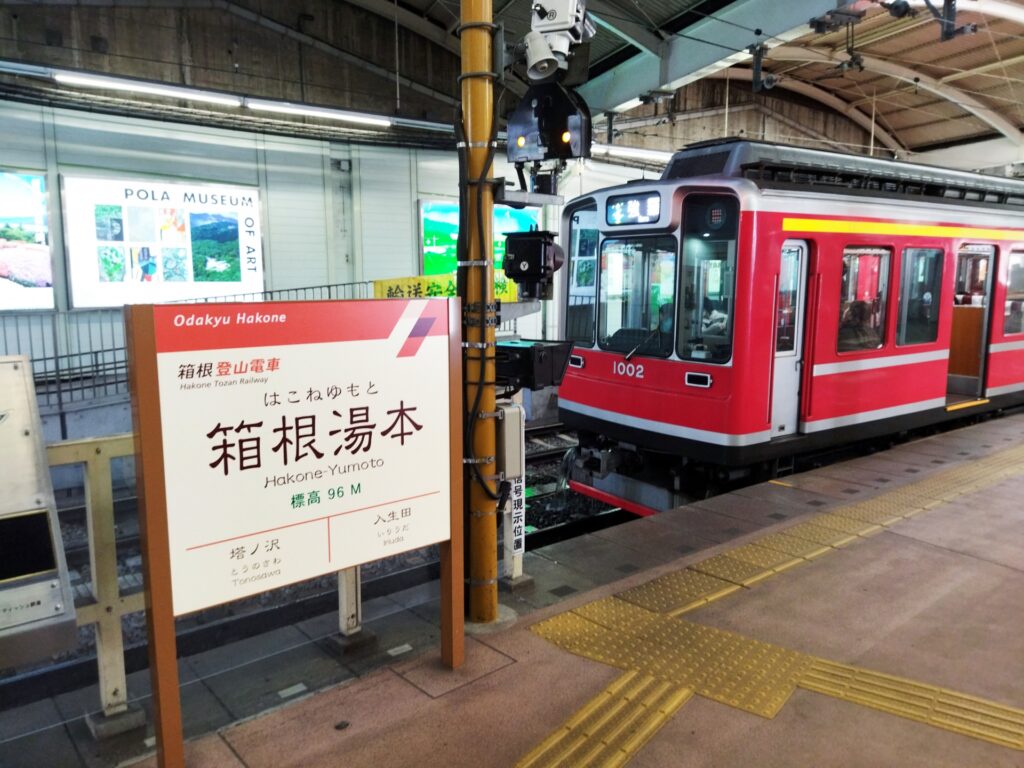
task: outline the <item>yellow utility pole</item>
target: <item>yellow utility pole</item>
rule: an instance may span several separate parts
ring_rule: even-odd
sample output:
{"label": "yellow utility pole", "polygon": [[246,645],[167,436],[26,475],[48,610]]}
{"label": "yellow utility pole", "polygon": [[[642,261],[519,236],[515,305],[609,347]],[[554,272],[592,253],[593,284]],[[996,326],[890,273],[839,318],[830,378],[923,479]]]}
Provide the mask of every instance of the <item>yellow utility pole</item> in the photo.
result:
{"label": "yellow utility pole", "polygon": [[497,584],[497,504],[490,492],[498,485],[493,479],[496,471],[495,398],[495,348],[492,220],[493,216],[492,162],[491,143],[493,139],[494,95],[492,44],[492,0],[464,0],[461,4],[461,91],[468,178],[466,231],[461,234],[468,237],[467,258],[471,265],[466,271],[463,323],[467,362],[465,368],[467,423],[476,420],[470,445],[477,472],[470,470],[468,518],[469,596],[469,620],[480,623],[496,621],[498,615]]}

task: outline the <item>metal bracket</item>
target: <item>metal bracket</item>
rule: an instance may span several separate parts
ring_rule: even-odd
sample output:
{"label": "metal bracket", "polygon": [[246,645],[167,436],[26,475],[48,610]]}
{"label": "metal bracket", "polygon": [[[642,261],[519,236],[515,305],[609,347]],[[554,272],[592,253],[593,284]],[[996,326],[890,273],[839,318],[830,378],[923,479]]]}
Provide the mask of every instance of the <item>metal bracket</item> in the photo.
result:
{"label": "metal bracket", "polygon": [[[479,314],[481,306],[479,302],[464,305],[463,310],[466,313],[474,312]],[[490,304],[486,304],[485,308],[487,312],[495,312],[499,311],[501,304],[499,300]]]}
{"label": "metal bracket", "polygon": [[470,458],[463,458],[462,461],[464,465],[483,465],[495,462],[495,456],[486,456],[488,457]]}
{"label": "metal bracket", "polygon": [[484,266],[488,266],[492,263],[487,260],[470,260],[466,261],[456,261],[457,267],[467,267]]}
{"label": "metal bracket", "polygon": [[467,316],[463,318],[464,325],[471,327],[481,327],[481,325],[488,328],[496,328],[500,325],[500,321],[497,316],[493,315],[488,316],[483,324],[481,324],[480,319],[467,314]]}
{"label": "metal bracket", "polygon": [[496,347],[496,342],[467,342],[463,341],[461,346],[465,349],[477,349],[484,350]]}
{"label": "metal bracket", "polygon": [[498,410],[500,411],[488,412],[476,412],[476,418],[481,419],[490,419],[492,418],[500,420],[504,419],[504,411]]}

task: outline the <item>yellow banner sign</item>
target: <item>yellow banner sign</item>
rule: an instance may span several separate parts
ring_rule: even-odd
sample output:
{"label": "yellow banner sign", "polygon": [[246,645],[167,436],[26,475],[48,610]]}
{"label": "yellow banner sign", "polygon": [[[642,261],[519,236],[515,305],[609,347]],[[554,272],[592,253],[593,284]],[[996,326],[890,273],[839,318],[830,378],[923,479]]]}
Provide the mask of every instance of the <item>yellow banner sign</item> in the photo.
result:
{"label": "yellow banner sign", "polygon": [[[414,298],[437,297],[454,297],[457,293],[454,273],[437,275],[374,280],[374,298]],[[505,302],[515,302],[519,299],[516,284],[502,276],[495,279],[495,298]]]}

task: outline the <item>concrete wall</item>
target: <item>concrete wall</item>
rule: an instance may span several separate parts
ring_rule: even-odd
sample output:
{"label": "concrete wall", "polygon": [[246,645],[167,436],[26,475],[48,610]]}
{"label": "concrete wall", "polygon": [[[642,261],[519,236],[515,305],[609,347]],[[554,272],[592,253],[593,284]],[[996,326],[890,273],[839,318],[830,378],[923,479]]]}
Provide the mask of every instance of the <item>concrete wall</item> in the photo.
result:
{"label": "concrete wall", "polygon": [[[458,165],[455,151],[370,146],[274,136],[103,115],[0,101],[0,169],[45,172],[50,191],[50,223],[57,308],[70,309],[59,187],[60,174],[67,173],[236,184],[258,187],[263,206],[264,260],[267,290],[415,275],[420,273],[418,200],[429,198],[458,199]],[[497,162],[496,173],[511,175],[504,162]]]}
{"label": "concrete wall", "polygon": [[[727,83],[723,80],[702,80],[681,88],[671,98],[656,104],[645,105],[616,116],[613,125],[621,129],[614,142],[625,145],[672,151],[690,143],[732,136],[863,154],[867,154],[871,135],[845,117],[792,92],[770,91],[754,94],[749,83]],[[599,126],[594,140],[606,141]]]}
{"label": "concrete wall", "polygon": [[[0,10],[0,57],[38,64],[107,73],[279,99],[431,119],[449,120],[450,108],[430,93],[454,96],[459,65],[455,54],[400,27],[396,41],[394,24],[387,18],[335,0],[305,0],[285,3],[260,0],[187,0],[150,7],[142,0],[90,0],[84,3],[10,3]],[[397,95],[395,78],[397,68],[399,83]]]}

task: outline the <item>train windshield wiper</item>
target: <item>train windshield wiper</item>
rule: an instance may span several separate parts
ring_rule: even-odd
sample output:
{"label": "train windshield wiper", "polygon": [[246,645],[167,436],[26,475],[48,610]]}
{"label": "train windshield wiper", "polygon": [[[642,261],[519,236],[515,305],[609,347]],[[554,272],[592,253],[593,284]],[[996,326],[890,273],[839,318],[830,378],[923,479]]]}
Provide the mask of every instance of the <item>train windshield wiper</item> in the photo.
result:
{"label": "train windshield wiper", "polygon": [[655,335],[659,333],[660,328],[656,327],[651,331],[635,346],[625,355],[625,360],[629,361],[634,354],[643,346],[649,342]]}

